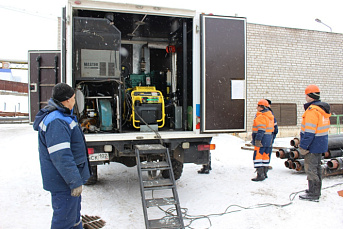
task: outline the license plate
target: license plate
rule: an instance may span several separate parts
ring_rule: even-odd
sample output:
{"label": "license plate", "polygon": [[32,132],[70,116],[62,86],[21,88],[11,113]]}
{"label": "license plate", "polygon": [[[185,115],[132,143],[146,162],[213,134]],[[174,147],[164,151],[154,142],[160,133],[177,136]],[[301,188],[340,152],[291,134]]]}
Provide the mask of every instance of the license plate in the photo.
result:
{"label": "license plate", "polygon": [[102,161],[109,160],[109,154],[107,153],[97,153],[89,155],[89,160],[92,161]]}

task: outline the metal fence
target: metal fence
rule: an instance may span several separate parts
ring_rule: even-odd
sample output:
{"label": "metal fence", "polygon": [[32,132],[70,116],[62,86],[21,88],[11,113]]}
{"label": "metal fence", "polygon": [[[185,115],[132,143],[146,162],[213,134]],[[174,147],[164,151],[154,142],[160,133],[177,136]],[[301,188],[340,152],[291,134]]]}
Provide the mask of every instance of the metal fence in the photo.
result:
{"label": "metal fence", "polygon": [[[340,134],[341,132],[342,124],[341,124],[343,121],[343,114],[339,114],[341,115],[331,115],[331,128],[335,128],[337,132],[335,133]],[[333,124],[334,123],[336,124]]]}

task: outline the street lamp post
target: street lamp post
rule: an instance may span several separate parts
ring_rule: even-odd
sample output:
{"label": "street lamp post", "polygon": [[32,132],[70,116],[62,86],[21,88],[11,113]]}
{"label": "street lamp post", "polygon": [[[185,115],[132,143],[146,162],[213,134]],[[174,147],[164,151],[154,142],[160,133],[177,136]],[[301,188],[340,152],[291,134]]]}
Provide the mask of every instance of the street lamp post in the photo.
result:
{"label": "street lamp post", "polygon": [[332,28],[326,24],[321,21],[320,19],[316,18],[315,21],[322,24],[326,26],[330,29],[330,32],[332,32]]}

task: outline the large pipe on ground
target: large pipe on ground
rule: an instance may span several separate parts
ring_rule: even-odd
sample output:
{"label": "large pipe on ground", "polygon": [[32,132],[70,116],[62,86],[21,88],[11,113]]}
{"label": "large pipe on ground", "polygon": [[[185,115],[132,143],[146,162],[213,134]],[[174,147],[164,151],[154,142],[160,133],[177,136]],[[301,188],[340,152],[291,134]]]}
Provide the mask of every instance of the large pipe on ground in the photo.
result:
{"label": "large pipe on ground", "polygon": [[328,151],[324,153],[324,158],[328,159],[329,158],[342,157],[343,155],[343,150],[341,149],[336,149],[334,150],[328,150]]}
{"label": "large pipe on ground", "polygon": [[292,168],[293,160],[291,159],[289,159],[284,162],[285,166],[286,167],[290,169],[294,169]]}
{"label": "large pipe on ground", "polygon": [[342,149],[343,147],[343,135],[338,136],[334,135],[333,136],[329,136],[328,139],[328,149]]}
{"label": "large pipe on ground", "polygon": [[331,134],[333,135],[328,135],[329,138],[338,138],[336,137],[340,138],[343,138],[343,134]]}
{"label": "large pipe on ground", "polygon": [[[336,134],[332,135],[329,135],[328,138],[328,148],[331,149],[339,149],[343,148],[343,134]],[[290,141],[290,145],[295,147],[298,148],[300,143],[300,139],[299,138],[295,138]]]}
{"label": "large pipe on ground", "polygon": [[[305,161],[304,159],[300,159],[298,160],[294,160],[292,164],[292,166],[296,171],[300,172],[304,171],[304,165]],[[323,160],[321,160],[321,165],[326,165],[326,162]]]}
{"label": "large pipe on ground", "polygon": [[279,149],[276,153],[276,157],[281,159],[290,158],[290,151],[294,149],[295,148],[283,148]]}
{"label": "large pipe on ground", "polygon": [[298,160],[294,160],[294,163],[293,161],[292,166],[295,170],[301,172],[299,171],[304,171],[304,159],[300,159]]}
{"label": "large pipe on ground", "polygon": [[337,169],[335,170],[343,169],[343,157],[336,157],[338,158],[334,158],[328,161],[327,164],[328,168],[332,170]]}
{"label": "large pipe on ground", "polygon": [[291,150],[290,154],[290,158],[293,159],[303,159],[304,157],[305,156],[301,155],[298,149],[295,149]]}
{"label": "large pipe on ground", "polygon": [[322,174],[324,177],[329,176],[339,175],[343,175],[343,169],[330,169],[327,164],[323,164],[325,165],[322,165]]}
{"label": "large pipe on ground", "polygon": [[293,146],[297,148],[299,146],[300,140],[299,138],[295,138],[290,141],[290,145]]}

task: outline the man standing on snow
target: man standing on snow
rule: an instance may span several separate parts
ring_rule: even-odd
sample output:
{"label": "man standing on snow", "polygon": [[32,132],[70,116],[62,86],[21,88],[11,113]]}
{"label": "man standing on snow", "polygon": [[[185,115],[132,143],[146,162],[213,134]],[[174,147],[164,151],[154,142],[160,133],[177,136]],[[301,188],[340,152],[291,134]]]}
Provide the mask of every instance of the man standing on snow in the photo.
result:
{"label": "man standing on snow", "polygon": [[73,89],[68,85],[64,83],[60,83],[54,86],[52,93],[52,97],[49,101],[47,106],[39,111],[35,118],[33,126],[34,130],[39,131],[38,139],[39,141],[39,152],[42,178],[44,189],[51,192],[53,215],[51,225],[51,229],[82,229],[81,214],[81,199],[82,185],[85,184],[90,176],[90,169],[85,141],[83,133],[72,111],[75,103],[75,94]]}
{"label": "man standing on snow", "polygon": [[257,112],[253,123],[252,134],[252,143],[255,147],[254,148],[253,162],[257,172],[257,177],[252,179],[252,181],[262,181],[266,178],[268,170],[269,162],[269,151],[271,146],[272,140],[272,134],[274,130],[274,117],[271,111],[267,108],[269,104],[266,99],[261,99],[258,103],[257,108]]}
{"label": "man standing on snow", "polygon": [[308,189],[304,195],[300,195],[299,198],[303,200],[318,201],[321,195],[322,177],[321,158],[323,153],[328,151],[328,133],[330,126],[330,122],[329,117],[331,116],[329,104],[320,101],[320,91],[317,85],[309,85],[305,90],[306,100],[307,104],[304,104],[305,111],[302,117],[299,150],[302,155],[304,155],[304,168],[307,175],[308,185]]}

